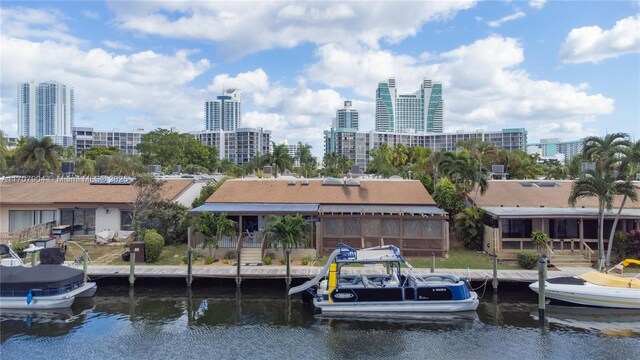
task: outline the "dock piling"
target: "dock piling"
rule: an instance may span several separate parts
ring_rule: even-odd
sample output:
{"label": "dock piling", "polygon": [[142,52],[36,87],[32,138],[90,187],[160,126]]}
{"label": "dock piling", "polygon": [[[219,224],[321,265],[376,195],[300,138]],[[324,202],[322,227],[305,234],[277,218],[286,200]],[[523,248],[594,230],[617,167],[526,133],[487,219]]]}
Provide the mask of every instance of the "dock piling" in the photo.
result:
{"label": "dock piling", "polygon": [[494,254],[493,257],[493,277],[492,284],[494,292],[496,292],[498,289],[498,282],[497,263],[497,255]]}
{"label": "dock piling", "polygon": [[545,309],[545,284],[547,276],[547,259],[546,255],[542,255],[538,263],[539,289],[538,305],[539,311],[539,319],[540,325],[544,325]]}
{"label": "dock piling", "polygon": [[434,273],[435,271],[435,253],[432,253],[431,268],[431,273]]}
{"label": "dock piling", "polygon": [[84,282],[86,283],[88,280],[88,254],[86,250],[83,250],[83,264]]}
{"label": "dock piling", "polygon": [[289,288],[291,283],[290,260],[290,255],[291,251],[292,250],[288,249],[285,251],[286,271],[286,284],[288,290]]}
{"label": "dock piling", "polygon": [[190,288],[192,283],[193,278],[192,277],[192,257],[193,253],[191,247],[188,248],[187,261],[187,266],[188,264],[187,273],[187,280],[186,278],[187,283],[187,287]]}
{"label": "dock piling", "polygon": [[132,288],[134,286],[135,278],[135,274],[134,276],[135,270],[135,255],[136,254],[132,253],[130,255],[130,266],[129,283]]}
{"label": "dock piling", "polygon": [[241,284],[241,252],[239,249],[237,252],[237,267],[236,272],[237,270],[236,277],[236,284],[237,288],[240,288]]}

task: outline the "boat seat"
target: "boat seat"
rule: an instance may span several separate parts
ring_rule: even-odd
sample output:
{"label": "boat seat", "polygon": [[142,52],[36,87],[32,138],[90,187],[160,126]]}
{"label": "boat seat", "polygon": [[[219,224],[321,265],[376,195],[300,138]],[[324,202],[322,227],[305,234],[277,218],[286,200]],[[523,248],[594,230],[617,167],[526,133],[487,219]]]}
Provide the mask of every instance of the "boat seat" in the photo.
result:
{"label": "boat seat", "polygon": [[400,286],[400,282],[397,276],[397,274],[393,273],[392,273],[389,279],[385,280],[384,287],[396,287]]}
{"label": "boat seat", "polygon": [[365,288],[372,287],[376,287],[376,285],[370,281],[369,280],[366,276],[363,275],[362,278],[362,282]]}

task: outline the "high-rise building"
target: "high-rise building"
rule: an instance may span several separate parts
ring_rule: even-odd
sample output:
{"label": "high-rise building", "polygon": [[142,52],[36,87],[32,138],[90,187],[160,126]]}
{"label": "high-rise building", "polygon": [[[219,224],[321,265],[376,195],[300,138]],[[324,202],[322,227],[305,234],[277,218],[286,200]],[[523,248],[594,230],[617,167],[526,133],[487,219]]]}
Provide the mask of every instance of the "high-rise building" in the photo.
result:
{"label": "high-rise building", "polygon": [[458,142],[465,140],[471,140],[475,139],[490,143],[497,148],[501,148],[510,151],[518,149],[525,151],[527,143],[527,133],[524,128],[506,129],[499,131],[482,131],[443,133],[428,133],[416,134],[381,132],[374,131],[362,132],[352,130],[332,128],[324,132],[325,144],[325,154],[334,153],[344,156],[362,169],[366,169],[370,161],[370,151],[384,143],[393,148],[400,143],[406,147],[421,146],[436,151],[457,149]]}
{"label": "high-rise building", "polygon": [[387,80],[379,82],[376,92],[375,125],[375,131],[384,132],[393,132],[395,128],[395,119],[394,117],[395,113],[397,93],[395,85],[395,78],[391,78]]}
{"label": "high-rise building", "polygon": [[117,130],[109,131],[96,131],[90,127],[73,127],[73,142],[77,154],[81,154],[85,150],[87,150],[92,147],[108,147],[112,146],[117,148],[122,153],[130,155],[138,155],[139,153],[137,146],[142,142],[142,138],[145,133],[143,129],[139,129],[132,131],[121,131]]}
{"label": "high-rise building", "polygon": [[411,133],[419,133],[430,132],[441,133],[443,129],[443,110],[442,85],[425,79],[418,90],[412,94],[397,94],[394,77],[379,83],[376,94],[375,131],[380,132]]}
{"label": "high-rise building", "polygon": [[338,128],[353,129],[358,130],[359,126],[359,117],[358,110],[352,108],[352,101],[344,101],[344,108],[336,111],[336,116],[335,121],[334,128]]}
{"label": "high-rise building", "polygon": [[74,122],[74,89],[56,81],[38,83],[32,81],[17,84],[17,104],[18,136],[34,137],[40,140],[45,136],[51,137],[56,144],[66,147],[73,145],[72,136],[72,129]]}
{"label": "high-rise building", "polygon": [[204,145],[218,149],[219,159],[228,159],[237,164],[244,164],[248,162],[256,155],[270,153],[271,137],[271,131],[260,128],[240,128],[230,132],[220,131],[212,131],[208,130],[190,133]]}
{"label": "high-rise building", "polygon": [[566,163],[570,162],[573,157],[582,153],[585,139],[584,138],[571,141],[564,141],[558,138],[547,138],[545,139],[540,139],[540,143],[529,144],[527,149],[529,153],[538,153],[544,158],[558,158],[561,153],[560,160]]}
{"label": "high-rise building", "polygon": [[239,128],[240,128],[242,120],[242,110],[241,89],[226,89],[223,96],[218,96],[216,100],[205,102],[205,129],[212,131],[234,131]]}

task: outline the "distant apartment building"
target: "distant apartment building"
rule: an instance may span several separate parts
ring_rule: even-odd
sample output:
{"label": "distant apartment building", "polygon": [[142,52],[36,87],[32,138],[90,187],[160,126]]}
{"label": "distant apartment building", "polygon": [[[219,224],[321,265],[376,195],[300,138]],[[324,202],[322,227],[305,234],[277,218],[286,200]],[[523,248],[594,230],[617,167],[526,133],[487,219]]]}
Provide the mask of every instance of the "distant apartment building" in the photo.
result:
{"label": "distant apartment building", "polygon": [[289,144],[287,139],[286,138],[283,144],[287,147],[289,156],[293,159],[293,166],[296,167],[300,167],[301,165],[298,156],[299,145],[297,142],[293,144]]}
{"label": "distant apartment building", "polygon": [[244,164],[248,162],[256,155],[270,153],[271,135],[271,131],[260,128],[240,128],[233,131],[213,131],[207,130],[191,133],[194,137],[205,145],[217,149],[219,154],[219,159],[228,159],[237,164]]}
{"label": "distant apartment building", "polygon": [[336,112],[336,117],[334,121],[333,128],[352,129],[359,130],[359,115],[358,110],[352,108],[352,101],[344,101],[344,109],[338,109]]}
{"label": "distant apartment building", "polygon": [[121,131],[117,130],[109,131],[96,131],[90,127],[73,127],[73,142],[77,155],[93,146],[100,147],[108,147],[112,146],[118,148],[121,153],[132,155],[139,155],[137,145],[142,142],[142,137],[145,133],[143,129],[138,129],[134,131]]}
{"label": "distant apartment building", "polygon": [[50,81],[39,83],[32,81],[17,84],[17,116],[18,136],[33,137],[40,140],[44,137],[51,137],[53,142],[64,147],[73,146],[72,137],[72,130],[74,122],[74,89],[56,81]]}
{"label": "distant apartment building", "polygon": [[537,153],[543,158],[554,158],[566,162],[564,163],[570,162],[573,157],[582,153],[585,139],[584,138],[571,141],[563,141],[558,138],[546,138],[544,139],[540,139],[540,143],[528,144],[527,149],[528,153]]}
{"label": "distant apartment building", "polygon": [[410,133],[443,133],[443,118],[444,102],[442,98],[442,84],[425,79],[418,90],[412,94],[398,94],[394,77],[379,83],[376,91],[375,132]]}
{"label": "distant apartment building", "polygon": [[205,129],[211,131],[234,131],[241,127],[242,119],[242,107],[241,90],[237,89],[226,89],[223,96],[218,96],[216,100],[205,102]]}
{"label": "distant apartment building", "polygon": [[334,152],[347,158],[352,161],[362,169],[366,169],[370,161],[370,151],[385,143],[390,147],[395,147],[398,143],[407,147],[420,146],[436,151],[445,150],[455,150],[459,141],[476,139],[490,143],[496,147],[511,151],[518,149],[525,151],[527,146],[527,133],[524,128],[506,129],[499,131],[485,131],[442,133],[430,133],[414,134],[381,132],[375,131],[363,132],[333,128],[324,132],[325,154]]}

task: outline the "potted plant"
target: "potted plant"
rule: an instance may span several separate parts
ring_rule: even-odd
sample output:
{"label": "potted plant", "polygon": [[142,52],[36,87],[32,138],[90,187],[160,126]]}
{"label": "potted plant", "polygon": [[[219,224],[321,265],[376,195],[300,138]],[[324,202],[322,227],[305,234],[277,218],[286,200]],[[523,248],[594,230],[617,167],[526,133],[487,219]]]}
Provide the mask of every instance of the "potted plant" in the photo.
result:
{"label": "potted plant", "polygon": [[531,240],[535,248],[541,253],[545,253],[547,248],[550,244],[549,236],[543,231],[533,231],[531,234]]}
{"label": "potted plant", "polygon": [[28,248],[30,244],[27,242],[23,241],[19,241],[11,245],[12,250],[16,253],[19,257],[24,258],[26,257],[26,254],[24,250]]}

